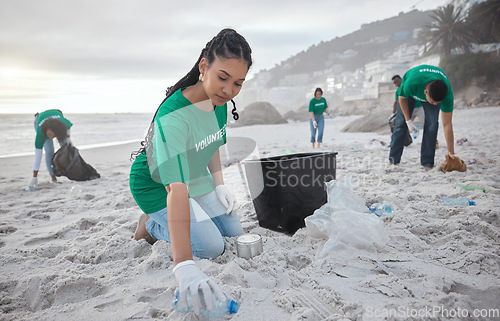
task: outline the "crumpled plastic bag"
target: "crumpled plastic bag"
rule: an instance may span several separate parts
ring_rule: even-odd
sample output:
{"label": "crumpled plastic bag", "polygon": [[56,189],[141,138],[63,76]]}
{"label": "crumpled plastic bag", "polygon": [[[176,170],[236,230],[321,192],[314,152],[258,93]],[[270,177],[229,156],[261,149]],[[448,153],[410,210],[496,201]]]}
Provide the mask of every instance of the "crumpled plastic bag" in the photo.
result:
{"label": "crumpled plastic bag", "polygon": [[465,172],[467,169],[465,162],[458,157],[451,158],[449,155],[446,155],[446,160],[440,166],[441,171],[445,172],[443,173],[450,172],[456,170],[460,172]]}
{"label": "crumpled plastic bag", "polygon": [[377,247],[382,247],[390,240],[383,226],[383,221],[375,215],[371,214],[365,204],[365,200],[361,196],[357,195],[353,192],[350,175],[347,175],[340,179],[327,182],[327,203],[315,211],[312,215],[305,218],[305,222],[309,235],[315,238],[326,239],[326,242],[319,247],[317,252],[316,257],[320,259],[328,256],[332,256],[336,258],[343,257],[350,257],[354,255],[372,257],[377,253]]}
{"label": "crumpled plastic bag", "polygon": [[468,139],[464,137],[464,138],[459,139],[456,141],[457,145],[464,146],[474,146],[474,144],[472,142],[468,141]]}
{"label": "crumpled plastic bag", "polygon": [[314,211],[313,215],[308,216],[304,219],[308,234],[313,238],[326,239],[329,237],[329,233],[331,230],[332,222],[331,215],[332,211],[333,211],[328,203],[326,203],[320,208]]}
{"label": "crumpled plastic bag", "polygon": [[486,153],[482,152],[481,152],[477,154],[475,158],[469,159],[468,162],[470,164],[474,164],[483,165],[488,163],[489,161],[487,156]]}

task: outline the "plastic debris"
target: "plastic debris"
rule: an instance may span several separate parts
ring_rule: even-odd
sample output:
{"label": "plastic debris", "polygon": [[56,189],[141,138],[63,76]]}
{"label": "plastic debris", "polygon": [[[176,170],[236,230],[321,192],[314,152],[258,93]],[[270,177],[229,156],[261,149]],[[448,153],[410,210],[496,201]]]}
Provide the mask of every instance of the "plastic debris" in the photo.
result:
{"label": "plastic debris", "polygon": [[457,184],[457,186],[463,188],[465,190],[481,190],[486,194],[487,192],[485,188],[484,187],[469,185]]}
{"label": "plastic debris", "polygon": [[468,141],[468,139],[464,137],[464,138],[459,139],[456,141],[457,145],[464,146],[474,146],[474,144],[472,142]]}

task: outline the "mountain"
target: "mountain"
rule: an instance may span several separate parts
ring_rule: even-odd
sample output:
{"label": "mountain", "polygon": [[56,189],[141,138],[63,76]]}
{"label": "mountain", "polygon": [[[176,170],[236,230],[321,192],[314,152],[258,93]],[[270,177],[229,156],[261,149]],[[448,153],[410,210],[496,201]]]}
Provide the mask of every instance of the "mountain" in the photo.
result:
{"label": "mountain", "polygon": [[430,22],[430,11],[423,11],[413,10],[390,18],[362,25],[360,29],[344,36],[321,42],[302,51],[282,62],[271,69],[259,71],[254,77],[245,84],[245,88],[240,99],[245,106],[256,101],[268,101],[275,105],[280,112],[295,109],[306,102],[306,97],[312,96],[312,88],[316,86],[327,87],[327,78],[333,79],[337,81],[352,82],[352,80],[344,78],[346,73],[352,73],[364,68],[366,64],[374,61],[386,59],[402,48],[416,47],[418,30],[424,25]]}
{"label": "mountain", "polygon": [[[350,34],[330,40],[326,42],[322,42],[303,51],[283,62],[277,67],[271,70],[274,78],[278,78],[283,75],[287,74],[308,73],[324,69],[328,69],[332,65],[340,62],[343,66],[344,71],[353,71],[358,68],[362,68],[367,63],[371,61],[384,58],[384,55],[393,51],[393,49],[402,44],[412,45],[417,43],[412,34],[413,30],[420,28],[430,21],[429,12],[423,12],[415,10],[407,13],[402,13],[395,17],[363,25],[360,29]],[[349,50],[358,51],[358,55],[345,59],[331,59],[332,53],[341,54]]]}

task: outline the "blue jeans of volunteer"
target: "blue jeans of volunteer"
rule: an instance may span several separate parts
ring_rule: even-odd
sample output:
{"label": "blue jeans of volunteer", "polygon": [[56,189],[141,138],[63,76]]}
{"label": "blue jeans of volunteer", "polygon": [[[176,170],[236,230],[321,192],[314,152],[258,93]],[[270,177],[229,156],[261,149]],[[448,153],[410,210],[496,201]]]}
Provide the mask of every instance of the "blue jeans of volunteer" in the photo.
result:
{"label": "blue jeans of volunteer", "polygon": [[[434,161],[436,142],[439,125],[438,117],[440,109],[440,105],[433,105],[427,102],[422,102],[422,107],[425,115],[421,148],[421,155],[420,159],[421,165],[430,168],[434,167]],[[400,163],[401,158],[403,151],[405,139],[408,131],[404,116],[398,101],[395,124],[392,142],[389,155],[389,161],[394,164]],[[415,100],[409,96],[408,101],[409,112],[411,117],[414,110]]]}
{"label": "blue jeans of volunteer", "polygon": [[[43,146],[43,148],[45,152],[45,160],[47,169],[50,175],[54,175],[54,173],[51,165],[53,156],[54,154],[54,144],[52,139],[48,138],[45,142]],[[61,147],[66,144],[66,139],[62,141],[58,140],[60,147]],[[34,125],[36,131],[37,119],[38,121],[38,115],[35,116]],[[70,135],[70,131],[68,128],[67,134],[68,136]]]}
{"label": "blue jeans of volunteer", "polygon": [[[223,236],[229,237],[240,235],[242,231],[241,225],[239,217],[234,210],[230,216],[225,214],[226,209],[219,200],[214,190],[213,192],[190,199],[190,229],[191,245],[194,256],[201,258],[215,258],[224,252],[224,243]],[[170,241],[170,236],[168,226],[168,210],[165,208],[157,212],[149,214],[150,219],[146,222],[146,228],[149,234],[156,239]],[[192,203],[194,199],[199,206]]]}
{"label": "blue jeans of volunteer", "polygon": [[317,137],[317,141],[318,143],[322,143],[323,134],[324,128],[324,118],[323,114],[315,114],[314,116],[315,120],[317,123],[317,128],[314,128],[313,122],[311,118],[310,119],[311,140],[311,144],[316,142],[316,130],[318,134]]}

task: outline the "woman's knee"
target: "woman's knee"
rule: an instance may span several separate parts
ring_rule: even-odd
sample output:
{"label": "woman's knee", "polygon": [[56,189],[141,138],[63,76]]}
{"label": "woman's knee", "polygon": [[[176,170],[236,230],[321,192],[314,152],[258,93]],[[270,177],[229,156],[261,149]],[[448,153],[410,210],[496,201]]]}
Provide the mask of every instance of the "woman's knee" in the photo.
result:
{"label": "woman's knee", "polygon": [[231,226],[226,230],[226,234],[225,236],[229,237],[233,237],[240,236],[243,232],[241,225],[241,224],[237,225]]}
{"label": "woman's knee", "polygon": [[231,215],[221,215],[213,218],[212,221],[217,227],[222,236],[227,237],[233,237],[238,236],[242,234],[242,228],[240,220],[236,210],[234,210]]}
{"label": "woman's knee", "polygon": [[195,244],[192,244],[193,251],[193,255],[200,258],[213,259],[223,254],[225,249],[224,240],[220,237],[211,239],[200,246],[196,246]]}

